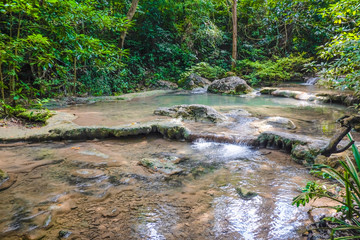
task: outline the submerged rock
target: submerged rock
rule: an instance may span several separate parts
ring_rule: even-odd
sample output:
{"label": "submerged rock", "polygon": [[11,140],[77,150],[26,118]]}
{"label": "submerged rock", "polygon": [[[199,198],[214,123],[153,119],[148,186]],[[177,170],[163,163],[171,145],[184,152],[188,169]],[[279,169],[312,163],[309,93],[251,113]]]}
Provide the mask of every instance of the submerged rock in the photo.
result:
{"label": "submerged rock", "polygon": [[98,178],[106,175],[105,174],[103,171],[102,171],[98,169],[78,169],[80,170],[76,170],[71,173],[71,176],[76,178],[87,179],[93,179]]}
{"label": "submerged rock", "polygon": [[237,189],[236,187],[236,190],[238,194],[240,197],[241,198],[245,200],[249,200],[257,196],[258,194],[247,190],[243,188],[238,187]]}
{"label": "submerged rock", "polygon": [[58,236],[59,239],[66,238],[67,238],[73,233],[71,231],[65,230],[60,230]]}
{"label": "submerged rock", "polygon": [[239,95],[249,93],[253,91],[253,90],[246,82],[246,81],[238,77],[234,76],[230,77],[229,77],[218,80],[216,80],[208,87],[208,91],[214,93],[221,93]]}
{"label": "submerged rock", "polygon": [[211,82],[207,79],[200,76],[196,74],[193,73],[184,79],[179,81],[179,85],[185,89],[187,90],[191,90],[197,88],[203,88],[211,84]]}
{"label": "submerged rock", "polygon": [[163,158],[143,158],[140,162],[139,160],[139,165],[141,165],[147,168],[152,172],[159,172],[163,174],[170,175],[178,174],[182,172],[184,170],[176,165],[179,162],[179,158],[175,157],[165,157]]}
{"label": "submerged rock", "polygon": [[240,118],[251,116],[251,114],[247,111],[243,109],[235,109],[237,110],[233,110],[226,114],[228,116],[237,119],[235,118],[242,117]]}
{"label": "submerged rock", "polygon": [[292,130],[296,128],[296,126],[290,119],[282,117],[269,117],[263,120],[255,119],[250,123],[250,127],[252,127],[256,129],[258,133],[266,132],[267,131],[271,131],[275,129],[283,129]]}
{"label": "submerged rock", "polygon": [[289,119],[282,117],[270,117],[265,120],[265,123],[274,127],[278,128],[291,129],[295,129],[296,127],[296,125]]}
{"label": "submerged rock", "polygon": [[219,113],[214,109],[208,106],[204,105],[197,104],[194,104],[190,105],[178,105],[168,108],[159,108],[153,112],[155,115],[168,116],[170,117],[181,118],[188,120],[191,120],[203,122],[211,122],[215,123],[220,122],[227,120],[227,117],[222,114]]}

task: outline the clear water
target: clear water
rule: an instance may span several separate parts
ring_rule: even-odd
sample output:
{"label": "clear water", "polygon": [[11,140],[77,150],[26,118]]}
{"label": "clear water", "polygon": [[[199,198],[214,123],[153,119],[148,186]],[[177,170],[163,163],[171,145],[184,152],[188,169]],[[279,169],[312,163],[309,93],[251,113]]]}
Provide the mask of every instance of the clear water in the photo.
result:
{"label": "clear water", "polygon": [[166,119],[166,117],[156,116],[152,113],[159,107],[170,107],[174,105],[187,104],[202,104],[214,107],[217,110],[224,113],[237,109],[244,109],[250,112],[256,117],[263,118],[271,116],[281,116],[293,120],[298,127],[294,132],[297,133],[324,136],[330,136],[334,133],[335,125],[335,121],[349,111],[345,107],[334,104],[333,105],[314,102],[301,101],[287,98],[277,98],[265,95],[249,97],[229,96],[225,96],[207,93],[203,94],[174,93],[164,95],[134,99],[130,101],[100,102],[90,105],[80,105],[61,110],[74,114],[78,117],[74,122],[84,126],[90,125],[115,126],[137,122],[141,122],[152,121],[158,119]]}
{"label": "clear water", "polygon": [[[292,199],[306,182],[313,179],[305,168],[291,161],[289,155],[276,151],[256,151],[245,145],[224,144],[201,140],[191,143],[171,141],[154,137],[144,137],[118,140],[75,142],[60,142],[0,147],[0,168],[17,177],[17,182],[10,188],[0,193],[0,239],[39,238],[56,239],[61,231],[70,234],[69,238],[90,239],[302,239],[303,228],[311,221],[307,209],[291,206]],[[224,113],[236,109],[245,109],[259,119],[271,116],[289,117],[299,127],[292,132],[313,135],[329,135],[333,133],[333,122],[347,110],[343,107],[289,99],[258,96],[250,98],[209,94],[172,94],[134,99],[130,101],[102,102],[90,105],[81,105],[62,110],[78,115],[76,123],[80,125],[104,125],[111,126],[153,120],[166,117],[153,116],[153,111],[158,107],[195,103],[209,105]],[[144,158],[163,158],[167,156],[177,157],[182,160],[176,165],[184,170],[180,175],[167,176],[139,165],[139,161]],[[238,120],[227,126],[208,124],[199,125],[188,123],[189,127],[198,127],[205,131],[242,131],[249,135],[243,128],[248,128],[249,121]],[[236,188],[241,188],[256,193],[255,197],[247,200],[240,197]]]}

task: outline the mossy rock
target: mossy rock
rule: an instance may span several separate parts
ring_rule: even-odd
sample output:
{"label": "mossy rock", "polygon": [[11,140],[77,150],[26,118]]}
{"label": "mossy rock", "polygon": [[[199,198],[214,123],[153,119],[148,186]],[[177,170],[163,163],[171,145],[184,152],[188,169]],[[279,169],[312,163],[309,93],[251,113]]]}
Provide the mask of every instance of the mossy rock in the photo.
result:
{"label": "mossy rock", "polygon": [[176,105],[172,107],[168,108],[162,107],[154,111],[155,116],[156,115],[167,116],[176,118],[180,118],[188,120],[193,120],[199,122],[210,122],[212,123],[223,122],[227,120],[227,117],[222,114],[221,114],[214,109],[208,106],[199,104],[192,104],[190,105]]}
{"label": "mossy rock", "polygon": [[0,169],[0,183],[4,180],[8,178],[9,178],[8,174],[4,171]]}
{"label": "mossy rock", "polygon": [[198,75],[193,73],[190,74],[190,75],[184,78],[179,80],[178,83],[179,86],[187,90],[191,90],[197,88],[202,88],[207,86],[211,84],[211,83],[209,80]]}
{"label": "mossy rock", "polygon": [[46,123],[46,122],[49,118],[53,116],[53,115],[54,114],[47,110],[27,110],[29,111],[22,112],[18,114],[17,113],[17,117],[22,118],[29,121],[34,122],[39,122]]}
{"label": "mossy rock", "polygon": [[163,174],[170,175],[178,174],[182,172],[184,170],[176,165],[177,161],[178,160],[170,157],[166,157],[164,158],[144,158],[139,161],[139,165],[143,166],[150,170],[150,172],[158,172]]}
{"label": "mossy rock", "polygon": [[275,91],[279,89],[275,88],[272,88],[266,87],[268,88],[262,88],[260,91],[261,94],[270,94]]}
{"label": "mossy rock", "polygon": [[237,95],[246,94],[251,92],[254,90],[248,85],[247,85],[246,81],[240,78],[235,76],[231,76],[231,77],[224,78],[222,79],[216,80],[208,87],[208,91],[214,93],[220,93],[224,94]]}

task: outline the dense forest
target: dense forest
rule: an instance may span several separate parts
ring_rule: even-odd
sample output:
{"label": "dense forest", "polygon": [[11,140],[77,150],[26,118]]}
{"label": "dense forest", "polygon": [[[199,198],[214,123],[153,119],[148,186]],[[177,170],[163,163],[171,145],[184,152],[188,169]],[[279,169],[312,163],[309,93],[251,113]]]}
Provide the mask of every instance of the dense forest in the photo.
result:
{"label": "dense forest", "polygon": [[0,8],[0,239],[311,239],[360,239],[360,50],[360,0],[1,0]]}
{"label": "dense forest", "polygon": [[186,76],[193,72],[206,78],[213,79],[236,74],[254,86],[262,86],[284,81],[302,80],[306,76],[320,75],[322,85],[359,91],[360,42],[358,33],[360,22],[360,6],[358,0],[238,0],[149,0],[145,1],[133,0],[23,0],[9,1],[5,0],[0,2],[0,52],[0,72],[1,102],[5,112],[15,112],[22,108],[16,103],[41,105],[40,99],[57,96],[90,95],[115,95],[123,93],[137,91],[156,86],[160,79],[181,84]]}

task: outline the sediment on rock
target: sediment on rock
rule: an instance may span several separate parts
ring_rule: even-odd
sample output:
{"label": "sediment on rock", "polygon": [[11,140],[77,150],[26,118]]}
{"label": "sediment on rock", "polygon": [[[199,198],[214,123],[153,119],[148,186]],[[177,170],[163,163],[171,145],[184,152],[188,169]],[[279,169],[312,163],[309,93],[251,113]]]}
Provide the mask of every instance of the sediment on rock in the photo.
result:
{"label": "sediment on rock", "polygon": [[299,91],[289,90],[276,88],[272,88],[266,87],[268,88],[262,88],[260,91],[261,94],[266,94],[281,97],[293,98],[295,99],[309,101],[319,101],[327,103],[334,103],[341,104],[347,106],[351,106],[355,104],[359,104],[360,102],[360,97],[349,93],[340,93],[336,92],[330,93],[328,92],[310,93]]}
{"label": "sediment on rock", "polygon": [[[4,143],[23,142],[39,142],[69,140],[81,140],[102,139],[132,137],[154,134],[158,134],[169,139],[190,141],[194,141],[201,138],[206,140],[223,143],[242,144],[246,144],[250,146],[277,149],[282,149],[289,153],[295,161],[305,165],[310,165],[314,163],[314,159],[319,155],[328,142],[328,140],[322,139],[315,139],[300,135],[274,131],[268,131],[264,132],[259,135],[255,134],[251,135],[223,134],[212,133],[192,132],[188,129],[179,121],[159,121],[115,127],[101,127],[79,126],[73,123],[74,116],[69,114],[57,113],[58,114],[48,120],[48,125],[36,131],[26,132],[13,137],[7,136],[0,137],[0,142]],[[213,121],[226,117],[207,106],[197,105],[192,110],[193,105],[186,106],[185,110],[190,108],[190,117],[198,117],[209,118]],[[180,109],[185,106],[180,105],[176,107]],[[189,113],[184,110],[187,115]]]}
{"label": "sediment on rock", "polygon": [[259,135],[255,144],[257,146],[261,148],[279,149],[284,150],[288,153],[290,153],[294,161],[304,165],[310,165],[314,164],[315,158],[321,153],[323,149],[326,145],[328,141],[323,139],[315,139],[302,135],[293,134],[271,131],[273,132],[264,132]]}
{"label": "sediment on rock", "polygon": [[167,116],[176,118],[180,118],[188,120],[193,120],[199,122],[210,122],[214,123],[223,122],[228,118],[222,114],[221,114],[211,107],[204,105],[196,104],[192,104],[190,105],[176,105],[172,107],[168,108],[164,107],[159,108],[153,112],[156,115]]}
{"label": "sediment on rock", "polygon": [[186,128],[180,124],[164,122],[152,122],[145,124],[141,124],[133,126],[111,127],[71,127],[70,129],[62,128],[56,128],[50,129],[47,133],[37,134],[19,137],[7,137],[0,138],[0,142],[6,143],[11,142],[17,142],[22,141],[35,142],[69,140],[89,140],[97,138],[97,139],[116,138],[128,137],[142,135],[156,134],[160,134],[165,137],[171,139],[183,140],[186,139],[190,131]]}
{"label": "sediment on rock", "polygon": [[256,146],[257,137],[255,136],[249,136],[246,138],[240,136],[228,134],[205,133],[200,133],[192,132],[187,136],[186,140],[192,142],[197,140],[198,139],[202,139],[219,143],[240,144],[245,144],[251,146]]}

